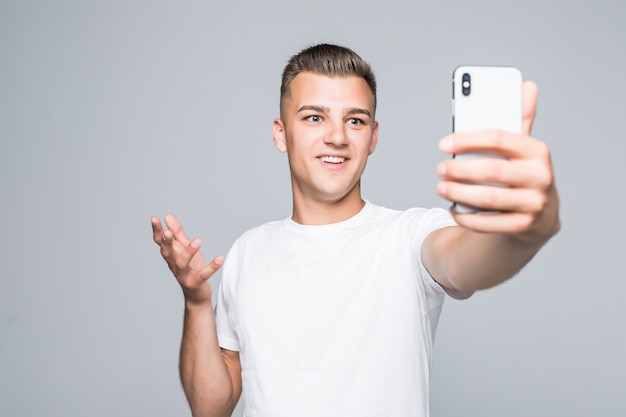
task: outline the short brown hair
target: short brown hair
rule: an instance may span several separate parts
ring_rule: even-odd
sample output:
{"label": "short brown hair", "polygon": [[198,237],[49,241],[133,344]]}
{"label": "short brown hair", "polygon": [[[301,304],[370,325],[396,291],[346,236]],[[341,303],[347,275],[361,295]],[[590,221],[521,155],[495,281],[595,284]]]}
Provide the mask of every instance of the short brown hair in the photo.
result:
{"label": "short brown hair", "polygon": [[306,48],[290,58],[282,74],[281,90],[280,95],[280,107],[282,111],[284,101],[290,94],[290,87],[293,80],[300,72],[310,72],[330,76],[348,76],[352,75],[362,77],[368,85],[374,97],[374,111],[376,108],[377,99],[376,90],[376,81],[375,76],[369,64],[362,59],[359,55],[349,48],[331,44],[320,44]]}

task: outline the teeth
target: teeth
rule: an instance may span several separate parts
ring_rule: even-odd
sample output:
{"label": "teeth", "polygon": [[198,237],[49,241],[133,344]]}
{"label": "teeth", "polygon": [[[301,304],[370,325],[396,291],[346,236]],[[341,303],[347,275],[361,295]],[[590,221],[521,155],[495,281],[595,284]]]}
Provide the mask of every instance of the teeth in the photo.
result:
{"label": "teeth", "polygon": [[336,163],[343,163],[345,160],[346,159],[342,157],[330,156],[323,156],[320,158],[323,162]]}

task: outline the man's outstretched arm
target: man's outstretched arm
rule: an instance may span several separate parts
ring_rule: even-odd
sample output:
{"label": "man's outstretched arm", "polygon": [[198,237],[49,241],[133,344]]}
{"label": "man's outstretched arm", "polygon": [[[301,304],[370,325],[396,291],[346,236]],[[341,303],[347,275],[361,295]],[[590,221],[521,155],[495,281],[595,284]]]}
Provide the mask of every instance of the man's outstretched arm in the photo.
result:
{"label": "man's outstretched arm", "polygon": [[[549,149],[546,144],[530,136],[532,124],[534,120],[537,100],[537,86],[531,82],[525,82],[523,88],[523,129],[521,134],[492,130],[467,133],[455,133],[440,141],[440,149],[447,154],[458,154],[466,152],[494,152],[504,155],[507,159],[490,158],[471,160],[450,159],[439,164],[437,172],[442,181],[438,185],[438,193],[447,200],[482,208],[493,213],[471,214],[452,213],[459,226],[440,229],[430,234],[424,242],[421,255],[424,264],[435,280],[460,298],[470,295],[474,291],[495,286],[516,274],[560,228],[559,211],[559,201]],[[477,183],[501,183],[508,187],[496,187]]]}
{"label": "man's outstretched arm", "polygon": [[179,365],[182,384],[194,417],[205,416],[231,416],[241,393],[241,368],[239,353],[219,348],[212,299],[212,289],[209,282],[210,277],[220,268],[224,260],[222,256],[217,257],[207,264],[199,251],[201,244],[200,238],[189,240],[177,219],[169,213],[165,218],[167,229],[163,228],[159,219],[155,217],[151,218],[154,240],[161,249],[161,253],[182,288],[185,300],[184,325],[180,353],[180,361]]}

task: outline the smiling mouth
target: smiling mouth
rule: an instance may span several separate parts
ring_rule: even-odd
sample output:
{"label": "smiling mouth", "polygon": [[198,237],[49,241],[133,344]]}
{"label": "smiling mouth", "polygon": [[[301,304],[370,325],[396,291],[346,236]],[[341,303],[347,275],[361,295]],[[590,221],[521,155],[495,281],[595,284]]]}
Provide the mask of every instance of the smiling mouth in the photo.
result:
{"label": "smiling mouth", "polygon": [[321,156],[320,158],[322,162],[337,164],[339,164],[343,163],[346,159],[347,158],[335,156]]}

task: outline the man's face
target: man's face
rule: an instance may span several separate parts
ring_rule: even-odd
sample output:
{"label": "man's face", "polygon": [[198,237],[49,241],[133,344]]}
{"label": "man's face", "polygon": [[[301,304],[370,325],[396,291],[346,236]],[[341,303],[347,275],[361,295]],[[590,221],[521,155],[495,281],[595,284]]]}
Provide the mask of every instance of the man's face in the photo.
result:
{"label": "man's face", "polygon": [[360,179],[366,165],[367,157],[375,150],[378,133],[378,123],[374,121],[374,97],[365,80],[358,76],[330,77],[308,72],[297,74],[292,83],[290,89],[291,95],[284,101],[281,113],[282,118],[274,121],[273,131],[275,144],[279,151],[288,153],[294,198],[314,202],[335,203],[347,197],[360,198]]}

